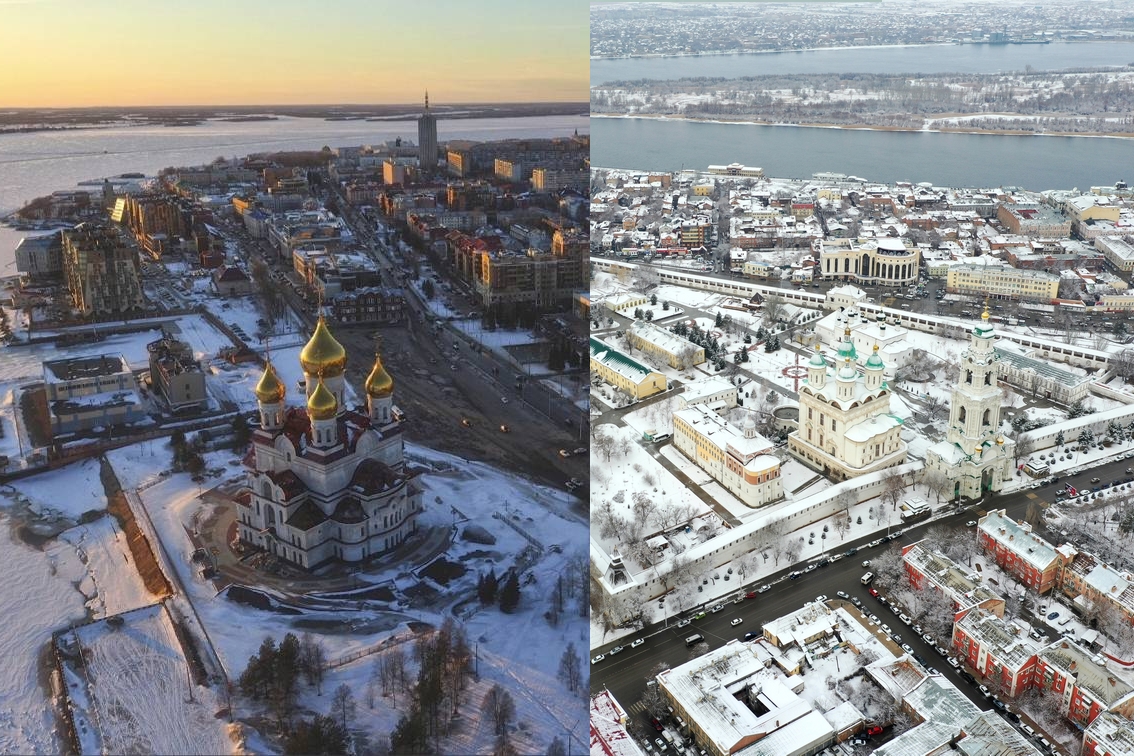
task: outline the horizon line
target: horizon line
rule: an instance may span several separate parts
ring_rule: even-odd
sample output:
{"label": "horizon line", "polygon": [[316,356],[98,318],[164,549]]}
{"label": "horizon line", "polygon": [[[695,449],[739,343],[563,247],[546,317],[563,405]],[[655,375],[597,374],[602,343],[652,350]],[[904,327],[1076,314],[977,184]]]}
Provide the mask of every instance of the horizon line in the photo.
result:
{"label": "horizon line", "polygon": [[[56,105],[50,106],[0,105],[0,109],[17,111],[26,110],[83,110],[117,108],[122,109],[193,108],[291,108],[306,107],[310,108],[355,107],[422,107],[421,103],[351,103],[279,103],[261,104],[257,103],[243,104],[228,103],[224,104],[177,104],[155,105],[112,104],[64,106]],[[481,101],[453,102],[438,107],[451,108],[461,106],[498,106],[571,105],[586,106],[589,112],[590,100],[499,101]],[[430,109],[436,107],[431,104]]]}

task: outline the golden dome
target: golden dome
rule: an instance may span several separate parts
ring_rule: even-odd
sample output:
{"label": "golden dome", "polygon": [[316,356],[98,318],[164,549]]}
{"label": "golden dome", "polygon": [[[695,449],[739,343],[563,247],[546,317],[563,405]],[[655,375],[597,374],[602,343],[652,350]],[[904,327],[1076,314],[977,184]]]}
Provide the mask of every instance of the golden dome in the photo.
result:
{"label": "golden dome", "polygon": [[308,416],[313,420],[326,420],[334,418],[338,409],[338,403],[333,393],[328,389],[320,376],[317,386],[307,401]]}
{"label": "golden dome", "polygon": [[986,304],[981,316],[982,320],[987,321],[990,317],[988,305]]}
{"label": "golden dome", "polygon": [[284,399],[286,392],[286,386],[280,379],[269,359],[266,364],[263,374],[253,390],[259,402],[267,404],[280,403]]}
{"label": "golden dome", "polygon": [[300,361],[304,371],[310,375],[321,375],[325,377],[336,377],[342,375],[345,370],[346,360],[346,353],[344,348],[331,334],[326,325],[325,318],[321,315],[311,338],[300,353]]}
{"label": "golden dome", "polygon": [[372,370],[366,379],[364,386],[366,392],[369,396],[377,398],[383,398],[391,396],[394,390],[394,381],[383,366],[380,354],[376,354],[375,361]]}

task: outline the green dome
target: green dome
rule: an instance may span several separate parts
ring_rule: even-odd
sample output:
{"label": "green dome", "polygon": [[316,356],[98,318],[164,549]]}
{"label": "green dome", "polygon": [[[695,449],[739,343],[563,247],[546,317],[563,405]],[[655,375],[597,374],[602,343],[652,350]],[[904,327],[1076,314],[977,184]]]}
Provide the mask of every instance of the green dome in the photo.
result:
{"label": "green dome", "polygon": [[816,344],[814,354],[809,363],[810,367],[821,368],[826,368],[827,364],[821,353],[819,344]]}
{"label": "green dome", "polygon": [[846,327],[844,334],[844,342],[839,346],[838,353],[838,358],[845,359],[857,360],[857,355],[849,327]]}
{"label": "green dome", "polygon": [[879,355],[879,346],[876,344],[873,349],[873,353],[872,354],[865,364],[866,368],[871,369],[884,369],[884,364]]}
{"label": "green dome", "polygon": [[857,372],[851,360],[848,358],[844,361],[844,366],[839,371],[837,377],[842,380],[853,380],[857,378]]}

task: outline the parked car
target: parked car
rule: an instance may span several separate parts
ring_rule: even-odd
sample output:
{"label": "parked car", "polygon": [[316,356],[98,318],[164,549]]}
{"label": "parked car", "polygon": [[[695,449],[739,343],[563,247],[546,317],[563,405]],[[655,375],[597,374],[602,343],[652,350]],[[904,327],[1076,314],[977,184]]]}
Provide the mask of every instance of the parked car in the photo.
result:
{"label": "parked car", "polygon": [[881,734],[883,731],[883,727],[876,725],[872,725],[868,727],[866,732],[870,736],[875,736]]}
{"label": "parked car", "polygon": [[849,595],[843,591],[840,590],[836,592],[836,596],[842,599],[848,599]]}
{"label": "parked car", "polygon": [[644,644],[645,639],[639,638],[634,641],[630,644],[630,648],[636,648]]}
{"label": "parked car", "polygon": [[966,527],[973,527],[977,524],[975,520],[970,520],[966,522]]}
{"label": "parked car", "polygon": [[609,650],[608,654],[612,656],[617,654],[624,650],[623,646],[619,645]]}
{"label": "parked car", "polygon": [[692,621],[687,618],[681,620],[676,623],[676,627],[680,628],[688,626]]}
{"label": "parked car", "polygon": [[712,606],[711,612],[713,613],[717,613],[723,610],[724,606],[722,604],[718,604],[713,607]]}
{"label": "parked car", "polygon": [[600,654],[593,658],[592,657],[591,663],[594,664],[600,662],[606,658],[604,654]]}
{"label": "parked car", "polygon": [[763,593],[769,590],[771,586],[766,584],[765,584],[758,589],[757,593]]}

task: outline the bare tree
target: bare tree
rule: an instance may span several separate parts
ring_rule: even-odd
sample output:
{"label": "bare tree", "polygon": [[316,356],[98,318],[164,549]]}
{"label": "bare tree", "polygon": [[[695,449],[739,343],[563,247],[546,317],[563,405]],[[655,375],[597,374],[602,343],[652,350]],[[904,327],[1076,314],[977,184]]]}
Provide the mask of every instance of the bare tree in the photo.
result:
{"label": "bare tree", "polygon": [[871,560],[871,571],[875,574],[874,582],[887,591],[908,586],[908,576],[905,569],[899,546],[891,545],[890,548],[885,548]]}
{"label": "bare tree", "polygon": [[766,298],[764,302],[763,313],[763,324],[766,326],[771,326],[778,323],[780,318],[784,313],[784,300],[780,297],[776,295],[771,295]]}
{"label": "bare tree", "polygon": [[891,468],[884,473],[882,479],[883,489],[880,498],[886,503],[890,504],[892,510],[896,510],[896,506],[904,497],[908,489],[908,485],[905,476],[901,473]]}
{"label": "bare tree", "polygon": [[799,559],[803,545],[803,537],[790,537],[784,548],[784,554],[787,558],[790,564],[795,564]]}

